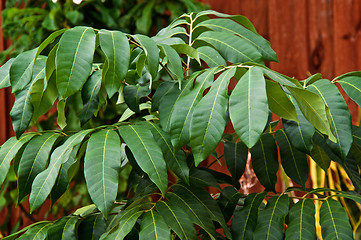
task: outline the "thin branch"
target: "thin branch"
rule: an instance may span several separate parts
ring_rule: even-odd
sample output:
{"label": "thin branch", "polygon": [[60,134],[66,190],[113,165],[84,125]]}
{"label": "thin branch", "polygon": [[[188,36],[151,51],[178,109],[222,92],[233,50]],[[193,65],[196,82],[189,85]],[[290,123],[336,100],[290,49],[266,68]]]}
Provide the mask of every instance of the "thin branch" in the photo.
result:
{"label": "thin branch", "polygon": [[162,68],[166,70],[167,74],[171,77],[172,80],[176,80],[175,79],[167,68],[164,66],[162,62],[159,62],[159,63],[162,67]]}
{"label": "thin branch", "polygon": [[26,216],[28,218],[32,221],[34,222],[38,222],[37,221],[31,214],[29,214],[23,206],[22,204],[19,204],[19,206],[21,210]]}

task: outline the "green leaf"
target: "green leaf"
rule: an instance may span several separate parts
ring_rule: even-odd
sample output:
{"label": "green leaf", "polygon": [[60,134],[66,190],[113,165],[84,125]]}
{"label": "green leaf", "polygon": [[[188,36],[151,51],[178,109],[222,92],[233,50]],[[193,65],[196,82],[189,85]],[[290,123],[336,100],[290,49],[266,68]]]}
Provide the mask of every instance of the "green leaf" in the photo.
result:
{"label": "green leaf", "polygon": [[15,94],[15,101],[12,109],[10,115],[12,120],[13,128],[15,132],[18,138],[28,127],[32,118],[33,112],[33,106],[31,102],[31,92],[35,82],[39,79],[44,78],[45,70],[45,63],[46,59],[43,58],[38,59],[33,67],[33,74],[32,79],[25,88],[19,91]]}
{"label": "green leaf", "polygon": [[186,183],[188,184],[189,182],[189,168],[186,161],[186,157],[182,150],[175,152],[173,147],[171,143],[169,134],[165,132],[157,125],[152,122],[146,122],[151,126],[151,130],[155,139],[160,147],[163,153],[163,156],[169,168],[179,177]]}
{"label": "green leaf", "polygon": [[361,106],[361,75],[357,72],[351,73],[353,72],[346,74],[337,78],[337,83],[339,83],[348,96],[360,106]]}
{"label": "green leaf", "polygon": [[152,209],[151,210],[145,213],[143,219],[142,217],[141,227],[139,235],[139,240],[157,239],[162,240],[169,240],[171,236],[169,228],[166,223],[162,216],[160,215]]}
{"label": "green leaf", "polygon": [[248,148],[241,142],[230,142],[228,141],[224,143],[224,157],[228,171],[231,173],[233,184],[237,183],[243,174],[247,162],[248,154]]}
{"label": "green leaf", "polygon": [[[225,221],[228,222],[234,216],[235,210],[240,198],[242,197],[242,195],[235,187],[231,186],[226,186],[228,187],[223,188],[221,192],[221,194],[217,200],[218,204],[219,205],[224,217]],[[234,238],[234,232],[232,229],[232,235]]]}
{"label": "green leaf", "polygon": [[37,81],[33,83],[32,88],[30,94],[30,100],[34,110],[33,111],[32,121],[36,121],[40,116],[48,112],[49,110],[53,105],[58,95],[56,87],[56,78],[53,74],[49,80],[45,79],[47,78],[42,79],[38,79]]}
{"label": "green leaf", "polygon": [[290,91],[306,119],[317,129],[321,132],[328,135],[330,140],[334,142],[337,141],[332,131],[328,120],[326,110],[327,112],[327,107],[324,103],[321,97],[314,93],[310,91],[300,88],[287,86],[287,89]]}
{"label": "green leaf", "polygon": [[140,167],[159,188],[163,195],[165,195],[168,184],[168,177],[167,173],[166,164],[163,158],[162,152],[149,129],[143,126],[139,125],[126,125],[119,128],[120,135],[123,139],[132,152],[137,162]]}
{"label": "green leaf", "polygon": [[304,80],[303,79],[303,83],[304,87],[305,87],[312,84],[321,79],[322,79],[322,74],[318,73],[317,73],[313,75]]}
{"label": "green leaf", "polygon": [[0,149],[0,185],[2,185],[8,173],[10,166],[11,161],[15,156],[21,147],[26,143],[32,138],[35,136],[35,133],[30,133],[24,135],[18,139],[15,138],[17,137],[13,137],[9,139],[4,143]]}
{"label": "green leaf", "polygon": [[120,142],[119,135],[111,129],[105,129],[92,134],[88,142],[84,160],[84,174],[89,194],[91,198],[101,212],[102,212],[106,218],[117,196],[119,172],[121,163],[120,154],[121,156],[120,147]]}
{"label": "green leaf", "polygon": [[84,104],[83,108],[79,113],[78,115],[82,125],[89,121],[98,108],[99,100],[98,95],[100,90],[102,77],[102,70],[98,71],[95,71],[85,83],[82,89],[82,100]]}
{"label": "green leaf", "polygon": [[91,129],[87,130],[81,131],[73,135],[66,140],[64,144],[56,148],[52,153],[50,158],[50,162],[48,168],[36,176],[33,182],[30,196],[29,200],[30,204],[30,212],[32,212],[37,208],[43,204],[50,192],[55,183],[57,177],[62,163],[66,161],[71,153],[71,151],[76,145],[80,144],[85,136],[93,130]]}
{"label": "green leaf", "polygon": [[[127,108],[123,113],[118,121],[119,122],[123,122],[128,119],[132,116],[136,114],[136,113],[131,110],[129,109],[131,108]],[[141,111],[146,109],[150,110],[151,108],[151,107],[150,103],[141,103],[139,106],[139,110]]]}
{"label": "green leaf", "polygon": [[52,224],[51,222],[45,222],[36,225],[27,230],[25,234],[21,235],[18,239],[19,240],[41,240],[46,239],[47,235],[47,232],[49,228]]}
{"label": "green leaf", "polygon": [[10,69],[10,81],[12,88],[12,92],[14,93],[24,89],[24,87],[28,85],[28,84],[31,80],[32,76],[33,67],[36,57],[37,49],[33,49],[22,53],[16,57],[14,61],[12,63]]}
{"label": "green leaf", "polygon": [[215,49],[219,51],[222,56],[229,62],[234,64],[239,63],[250,62],[263,63],[261,53],[251,44],[246,40],[232,34],[224,32],[220,32],[206,31],[197,37],[196,40],[201,40],[212,45]]}
{"label": "green leaf", "polygon": [[236,68],[231,68],[223,72],[211,86],[210,91],[200,101],[193,110],[190,126],[190,144],[194,158],[195,164],[197,166],[212,153],[217,146],[222,137],[223,132],[227,122],[226,114],[227,108],[226,109],[228,99],[227,92],[229,81],[235,75]]}
{"label": "green leaf", "polygon": [[250,150],[251,154],[251,158],[253,169],[256,175],[260,182],[266,189],[266,190],[270,190],[275,191],[275,187],[277,180],[278,162],[277,151],[277,147],[272,135],[267,133],[261,136],[261,137],[254,147]]}
{"label": "green leaf", "polygon": [[214,77],[214,73],[217,68],[212,68],[207,70],[203,73],[198,76],[195,81],[194,87],[191,91],[177,99],[174,105],[172,115],[170,118],[170,132],[173,145],[175,149],[178,149],[186,144],[190,141],[190,126],[192,114],[194,109],[200,100],[203,96],[203,91],[210,86],[213,81]]}
{"label": "green leaf", "polygon": [[59,136],[59,133],[52,133],[50,132],[34,138],[30,140],[23,153],[19,165],[17,175],[18,179],[17,180],[19,192],[18,199],[19,203],[26,195],[30,193],[31,189],[31,185],[35,177],[41,172],[45,169],[50,153],[52,147],[54,143]]}
{"label": "green leaf", "polygon": [[316,234],[315,221],[315,207],[313,201],[310,199],[302,199],[296,203],[291,209],[289,213],[289,223],[285,235],[286,240],[317,240]]}
{"label": "green leaf", "polygon": [[180,86],[183,79],[183,69],[181,59],[177,52],[171,47],[167,45],[163,44],[159,45],[159,46],[162,52],[164,52],[164,53],[167,58],[167,66],[171,72],[175,75],[175,79],[178,80]]}
{"label": "green leaf", "polygon": [[53,223],[49,221],[40,221],[35,223],[34,223],[24,228],[3,238],[1,239],[6,240],[11,240],[16,239],[19,234],[39,225],[43,225],[49,223]]}
{"label": "green leaf", "polygon": [[245,200],[243,208],[238,212],[238,211],[234,213],[234,217],[232,221],[232,231],[234,240],[238,240],[253,239],[253,233],[256,227],[258,215],[258,210],[260,205],[266,196],[266,192],[262,192],[260,193],[255,193],[249,194]]}
{"label": "green leaf", "polygon": [[66,31],[66,29],[61,29],[59,30],[54,32],[49,35],[39,46],[37,51],[37,55],[35,56],[38,56],[50,43],[54,42],[55,39]]}
{"label": "green leaf", "polygon": [[160,215],[165,219],[166,219],[167,223],[169,226],[177,235],[181,240],[195,239],[197,238],[195,229],[189,216],[176,204],[170,201],[164,202],[166,201],[158,201],[156,204],[156,208]]}
{"label": "green leaf", "polygon": [[109,231],[105,233],[101,236],[100,240],[122,240],[133,228],[137,220],[143,212],[141,211],[137,211],[139,210],[138,206],[128,210],[121,210],[120,215],[119,224],[118,224]]}
{"label": "green leaf", "polygon": [[262,70],[257,67],[251,67],[247,73],[243,75],[230,95],[229,104],[229,110],[230,118],[234,127],[235,131],[241,140],[250,148],[254,146],[260,137],[267,123],[269,109],[268,111],[267,96],[265,86],[265,81]]}
{"label": "green leaf", "polygon": [[266,80],[266,90],[268,102],[269,107],[271,111],[280,117],[284,119],[292,120],[298,122],[299,120],[297,116],[296,108],[295,107],[288,97],[286,93],[284,92],[279,84],[268,80]]}
{"label": "green leaf", "polygon": [[328,80],[322,79],[309,86],[308,85],[308,89],[320,95],[325,104],[328,106],[330,113],[329,119],[335,135],[337,143],[329,142],[329,144],[332,150],[343,159],[345,159],[350,149],[352,144],[351,115],[347,105],[343,97],[336,86]]}
{"label": "green leaf", "polygon": [[136,70],[139,77],[142,77],[143,72],[145,65],[146,61],[146,57],[145,54],[140,54],[136,62]]}
{"label": "green leaf", "polygon": [[173,85],[173,86],[161,100],[159,107],[159,120],[163,130],[167,132],[171,131],[170,130],[171,122],[171,117],[173,113],[175,107],[175,103],[183,96],[190,92],[193,85],[193,80],[198,76],[200,72],[195,72],[197,73],[192,74],[189,79],[184,82],[182,82],[181,91],[177,85]]}
{"label": "green leaf", "polygon": [[137,85],[128,85],[124,87],[124,97],[125,101],[130,109],[135,112],[139,112],[140,111],[139,107],[141,98],[147,96],[151,91],[151,90],[148,85],[143,86]]}
{"label": "green leaf", "polygon": [[95,48],[95,34],[93,29],[88,27],[82,27],[78,26],[68,30],[63,34],[59,41],[59,44],[56,55],[56,78],[57,76],[56,84],[61,98],[66,98],[72,95],[76,92],[80,90],[91,72],[92,65]]}
{"label": "green leaf", "polygon": [[299,184],[304,187],[308,177],[309,170],[308,165],[307,158],[306,154],[301,152],[294,148],[286,134],[281,128],[280,130],[276,131],[275,136],[280,152],[281,162],[282,166],[286,173],[288,177],[289,177],[295,182]]}
{"label": "green leaf", "polygon": [[10,79],[10,68],[15,59],[13,58],[11,58],[4,64],[0,67],[0,89],[3,88],[5,88],[11,86]]}
{"label": "green leaf", "polygon": [[176,82],[172,81],[172,82],[167,81],[163,81],[158,87],[152,98],[152,106],[151,111],[153,112],[157,111],[161,102],[163,102],[163,98],[169,93],[176,91],[179,91],[179,88]]}
{"label": "green leaf", "polygon": [[96,214],[85,218],[80,224],[77,230],[78,232],[78,239],[85,239],[98,240],[103,233],[104,233],[106,229],[104,217],[102,214]]}
{"label": "green leaf", "polygon": [[197,13],[196,18],[198,18],[205,15],[214,15],[218,17],[225,18],[229,18],[241,24],[250,30],[255,33],[257,33],[256,29],[255,28],[252,23],[251,23],[247,17],[240,15],[230,15],[222,13],[212,10],[207,10]]}
{"label": "green leaf", "polygon": [[[290,120],[282,119],[282,123],[284,130],[285,131],[293,146],[300,151],[305,153],[310,154],[310,153],[312,149],[312,144],[311,139],[315,132],[315,129],[312,124],[309,123],[306,119],[301,112],[301,111],[297,105],[296,106],[296,110],[299,121],[299,122],[292,121]],[[294,98],[290,97],[291,101],[294,102]]]}
{"label": "green leaf", "polygon": [[179,54],[184,54],[194,59],[200,64],[199,54],[197,50],[198,49],[193,48],[193,47],[183,43],[184,44],[172,44],[171,47],[175,49]]}
{"label": "green leaf", "polygon": [[104,29],[99,31],[100,46],[106,57],[107,67],[103,72],[104,76],[103,79],[106,91],[110,99],[118,91],[121,85],[121,82],[124,78],[127,72],[129,64],[130,58],[130,49],[128,41],[126,35],[119,31],[109,31]]}
{"label": "green leaf", "polygon": [[170,192],[167,193],[167,199],[173,204],[178,206],[183,209],[187,215],[191,218],[192,222],[199,226],[203,229],[208,233],[212,240],[216,240],[216,233],[215,228],[209,214],[207,210],[199,201],[195,201],[193,195],[185,193],[181,188],[176,191]]}
{"label": "green leaf", "polygon": [[211,219],[218,222],[221,226],[227,238],[231,238],[231,235],[228,228],[223,216],[223,215],[217,203],[210,195],[205,189],[193,187],[190,189],[185,186],[178,184],[172,186],[173,192],[174,192],[183,197],[183,195],[188,195],[192,200],[193,201],[197,202],[205,208],[208,212]]}
{"label": "green leaf", "polygon": [[65,239],[70,240],[74,239],[75,240],[77,239],[76,232],[76,225],[79,220],[79,216],[71,216],[69,217],[65,217],[61,218],[55,222],[48,228],[47,235],[47,239],[57,240],[61,240]]}
{"label": "green leaf", "polygon": [[190,184],[191,186],[195,186],[200,188],[209,187],[214,187],[221,191],[221,189],[215,177],[209,172],[205,169],[204,170],[197,168],[192,168],[190,174]]}
{"label": "green leaf", "polygon": [[62,99],[58,101],[57,106],[57,114],[58,112],[57,119],[57,123],[61,129],[64,129],[66,126],[67,125],[65,113],[65,109],[67,100],[66,99]]}
{"label": "green leaf", "polygon": [[271,197],[268,201],[267,205],[265,209],[259,212],[256,228],[254,232],[254,239],[261,239],[278,240],[283,238],[284,234],[284,228],[285,218],[288,213],[289,207],[289,200],[288,195],[282,194],[282,195]]}
{"label": "green leaf", "polygon": [[234,21],[229,19],[224,19],[218,18],[216,19],[211,19],[204,21],[196,26],[203,26],[211,29],[217,32],[224,32],[239,36],[257,48],[261,53],[265,61],[278,61],[277,55],[270,46],[268,41],[259,35],[251,31]]}
{"label": "green leaf", "polygon": [[55,62],[56,54],[59,44],[57,43],[51,50],[48,55],[46,63],[45,75],[47,80],[49,80],[53,74],[53,73],[55,69]]}
{"label": "green leaf", "polygon": [[320,209],[320,222],[322,234],[323,239],[338,239],[342,240],[353,239],[352,229],[351,228],[347,214],[342,206],[338,201],[328,198],[323,203]]}
{"label": "green leaf", "polygon": [[210,68],[215,67],[221,66],[225,66],[227,65],[225,60],[224,59],[219,53],[218,51],[213,48],[209,46],[204,46],[197,48],[198,54],[199,52],[199,57],[204,61],[205,61]]}
{"label": "green leaf", "polygon": [[317,144],[314,143],[313,146],[312,150],[310,155],[312,159],[316,162],[319,167],[320,167],[326,172],[330,165],[331,159],[323,149],[322,147]]}
{"label": "green leaf", "polygon": [[150,79],[154,80],[156,77],[158,72],[159,60],[159,50],[155,42],[150,38],[146,36],[137,34],[132,36],[140,45],[144,51],[147,58],[147,62],[148,70],[152,78]]}

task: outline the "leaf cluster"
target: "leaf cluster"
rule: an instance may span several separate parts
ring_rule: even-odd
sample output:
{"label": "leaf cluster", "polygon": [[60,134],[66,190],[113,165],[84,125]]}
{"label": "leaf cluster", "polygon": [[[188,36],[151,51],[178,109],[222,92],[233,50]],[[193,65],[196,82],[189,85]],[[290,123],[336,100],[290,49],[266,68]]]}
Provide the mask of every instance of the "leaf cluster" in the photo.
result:
{"label": "leaf cluster", "polygon": [[[16,136],[8,140],[0,149],[0,183],[4,181],[13,160],[19,192],[18,203],[29,195],[31,211],[39,208],[50,194],[53,204],[67,189],[76,174],[84,175],[88,193],[94,203],[54,222],[41,222],[31,226],[23,236],[29,239],[40,235],[48,238],[85,239],[198,239],[316,239],[316,210],[320,213],[319,220],[324,238],[352,239],[352,232],[346,212],[335,198],[342,197],[360,203],[360,127],[352,126],[350,112],[336,84],[340,84],[344,91],[359,105],[360,72],[348,73],[330,81],[317,74],[301,81],[285,76],[266,67],[264,61],[277,61],[277,56],[267,41],[259,35],[246,17],[222,14],[212,10],[197,13],[183,14],[153,37],[81,26],[54,32],[37,48],[23,53],[0,68],[0,87],[11,87],[16,99],[11,114]],[[327,172],[332,160],[344,168],[357,192],[344,192],[331,189],[304,189],[309,172],[308,157]],[[265,192],[243,195],[239,193],[239,182],[249,157],[258,180],[265,188]],[[52,109],[56,109],[58,129],[26,133],[29,124]],[[201,166],[203,161],[215,155],[217,161],[222,157],[213,153],[220,142],[224,147],[224,157],[230,176]],[[302,187],[288,189],[282,193],[276,193],[277,173],[281,165],[287,176]],[[132,167],[128,182],[129,196],[118,201],[119,176],[126,166]],[[216,187],[220,193],[212,196],[205,187]],[[227,123],[233,124],[234,132],[224,134]],[[47,55],[42,53],[52,42],[53,46]],[[314,200],[322,202],[321,209],[316,209]],[[273,113],[282,119],[271,123]],[[114,113],[108,122],[106,116],[112,108]],[[95,51],[102,56],[103,61],[94,58]],[[294,191],[306,193],[300,197],[294,197]],[[232,226],[226,225],[233,215]],[[216,232],[222,228],[223,237]],[[313,202],[309,197],[312,193],[315,197]],[[295,205],[293,198],[301,199]]]}

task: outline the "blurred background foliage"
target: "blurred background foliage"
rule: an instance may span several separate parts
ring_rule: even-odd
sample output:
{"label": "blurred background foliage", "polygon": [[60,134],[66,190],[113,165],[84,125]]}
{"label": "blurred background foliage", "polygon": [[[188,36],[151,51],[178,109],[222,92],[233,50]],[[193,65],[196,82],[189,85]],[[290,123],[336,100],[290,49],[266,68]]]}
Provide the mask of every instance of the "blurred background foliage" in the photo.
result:
{"label": "blurred background foliage", "polygon": [[139,33],[149,35],[153,35],[177,17],[188,12],[196,12],[206,10],[207,6],[194,0],[84,0],[77,4],[73,0],[10,0],[6,2],[6,8],[2,11],[3,23],[2,27],[4,36],[7,40],[11,41],[11,45],[4,51],[0,53],[0,64],[4,63],[9,56],[13,57],[26,50],[34,48],[40,44],[50,33],[63,28],[68,28],[76,26],[90,26],[94,28],[111,30],[115,29],[129,34]]}
{"label": "blurred background foliage", "polygon": [[[0,66],[8,59],[16,56],[22,52],[36,47],[49,35],[59,29],[77,26],[89,26],[99,29],[119,30],[123,32],[132,34],[139,33],[149,35],[153,35],[183,13],[206,10],[208,6],[194,0],[84,0],[77,4],[71,0],[7,0],[5,8],[2,12],[3,23],[1,27],[5,38],[8,42],[8,48],[0,53]],[[16,187],[16,176],[13,167],[10,171],[0,191],[0,237],[15,232],[33,222],[45,219],[53,220],[70,213],[80,205],[84,206],[91,204],[91,200],[87,193],[83,176],[75,176],[74,180],[77,184],[71,184],[65,194],[55,203],[49,201],[47,205],[36,211],[34,215],[29,215],[29,205],[27,199],[15,207],[19,191]],[[122,114],[126,108],[119,109],[115,108],[117,99],[108,99],[107,109],[105,109],[97,121],[105,123]],[[33,130],[55,129],[57,112],[50,112],[40,122],[34,123]],[[124,197],[132,193],[127,184],[127,179],[131,170],[129,166],[128,170],[123,170],[120,176],[119,195]],[[72,99],[68,107],[67,114],[70,120],[77,110],[77,99]],[[68,123],[68,130],[75,130],[81,126],[75,121]]]}

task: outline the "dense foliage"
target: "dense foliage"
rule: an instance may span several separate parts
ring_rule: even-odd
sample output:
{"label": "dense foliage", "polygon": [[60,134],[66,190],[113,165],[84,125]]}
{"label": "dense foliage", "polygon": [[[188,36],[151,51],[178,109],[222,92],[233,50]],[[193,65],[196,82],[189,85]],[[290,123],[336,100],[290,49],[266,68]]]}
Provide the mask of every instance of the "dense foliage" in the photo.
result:
{"label": "dense foliage", "polygon": [[175,18],[185,12],[193,12],[205,10],[205,6],[202,4],[193,0],[152,0],[148,1],[140,0],[89,0],[83,1],[79,4],[75,4],[72,0],[6,0],[6,7],[2,12],[2,28],[5,38],[11,40],[12,43],[7,50],[0,53],[0,63],[4,62],[9,54],[15,56],[24,51],[37,47],[48,35],[57,30],[81,25],[93,27],[99,29],[116,29],[128,33],[139,33],[148,35],[157,32]]}
{"label": "dense foliage", "polygon": [[[49,196],[53,204],[68,191],[70,183],[85,180],[88,193],[94,204],[80,208],[72,214],[54,221],[37,222],[24,230],[23,239],[145,239],[316,239],[316,225],[320,223],[323,239],[352,239],[353,235],[347,214],[338,199],[346,198],[361,204],[361,182],[359,171],[361,152],[361,128],[351,125],[351,117],[346,104],[336,85],[340,85],[349,96],[360,105],[361,72],[347,73],[330,81],[317,74],[301,81],[285,76],[266,67],[263,61],[277,61],[277,56],[266,40],[259,36],[251,23],[244,16],[232,16],[210,11],[182,15],[153,37],[81,26],[54,32],[37,48],[23,53],[0,68],[0,87],[11,87],[16,99],[11,114],[16,136],[8,140],[0,149],[0,183],[4,181],[10,168],[16,173],[19,203],[28,196],[32,212],[39,208]],[[326,171],[332,161],[337,162],[346,171],[357,191],[345,192],[332,189],[305,189],[308,172],[308,156]],[[239,193],[240,181],[250,152],[253,170],[266,191],[247,195]],[[24,133],[30,124],[56,107],[58,129]],[[206,159],[221,159],[214,151],[219,144],[224,145],[224,158],[231,176],[210,169],[200,164]],[[301,186],[286,189],[283,193],[276,192],[277,173],[282,166],[287,176]],[[223,133],[228,122],[234,126],[234,132]],[[54,44],[48,55],[41,55],[50,43]],[[206,187],[215,187],[220,193],[210,194]],[[282,119],[271,123],[272,112]],[[127,182],[127,190],[119,190],[123,180]],[[104,61],[94,58],[95,51],[103,56]],[[15,233],[6,239],[16,238],[20,233]],[[320,209],[315,207],[315,202],[322,202]],[[235,88],[229,88],[230,83],[235,83]]]}

